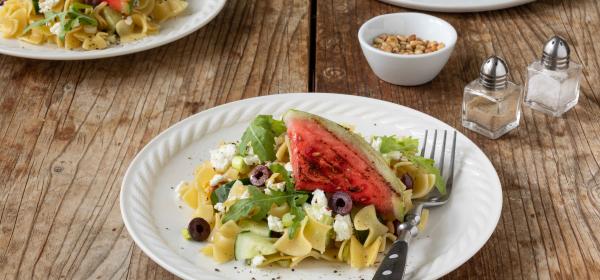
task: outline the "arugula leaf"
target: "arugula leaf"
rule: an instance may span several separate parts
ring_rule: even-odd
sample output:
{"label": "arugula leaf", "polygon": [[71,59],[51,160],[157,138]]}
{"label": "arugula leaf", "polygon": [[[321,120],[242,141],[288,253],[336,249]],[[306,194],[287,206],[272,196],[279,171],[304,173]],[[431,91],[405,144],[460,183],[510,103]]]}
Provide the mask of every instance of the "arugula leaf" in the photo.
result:
{"label": "arugula leaf", "polygon": [[[211,201],[213,205],[226,201],[229,195],[230,191],[232,187],[235,183],[237,181],[232,181],[222,185],[216,189],[211,193]],[[250,182],[249,178],[248,178],[238,180],[242,182],[242,184],[246,185],[250,184]]]}
{"label": "arugula leaf", "polygon": [[294,191],[294,196],[288,199],[288,204],[290,208],[290,213],[293,217],[292,224],[288,228],[288,235],[289,239],[293,239],[301,225],[302,220],[304,220],[305,216],[305,212],[303,206],[307,201],[309,197],[308,193],[302,192],[298,192]]}
{"label": "arugula leaf", "polygon": [[427,172],[435,175],[436,179],[435,185],[439,192],[443,194],[446,192],[446,186],[438,168],[435,167],[435,161],[431,159],[425,158],[417,155],[418,147],[418,139],[409,136],[400,138],[396,136],[380,136],[381,141],[380,152],[383,153],[387,153],[395,151],[398,151],[412,163]]}
{"label": "arugula leaf", "polygon": [[34,22],[30,24],[24,29],[23,34],[25,34],[33,28],[39,27],[47,24],[54,21],[58,20],[61,26],[61,31],[58,35],[59,39],[64,40],[66,34],[74,28],[80,25],[86,25],[97,26],[98,24],[96,19],[85,14],[93,9],[92,6],[74,2],[70,6],[68,11],[60,12],[49,11],[45,13],[45,18],[41,20]]}
{"label": "arugula leaf", "polygon": [[301,223],[305,216],[305,212],[303,206],[307,201],[309,197],[309,193],[301,191],[296,191],[293,179],[288,171],[280,164],[274,163],[269,167],[273,173],[280,173],[284,180],[286,185],[285,192],[289,194],[293,194],[293,196],[288,199],[288,204],[290,208],[290,213],[293,217],[291,225],[288,228],[288,235],[291,240],[295,237],[297,231],[301,225]]}
{"label": "arugula leaf", "polygon": [[65,12],[61,12],[59,13],[51,11],[49,11],[45,13],[45,18],[41,20],[39,20],[30,24],[24,29],[23,34],[25,34],[33,28],[45,25],[52,21],[53,21],[57,18],[61,19],[65,19],[64,18],[66,14]]}
{"label": "arugula leaf", "polygon": [[93,6],[77,2],[72,2],[70,6],[70,10],[74,11],[81,10],[89,9],[93,9]]}
{"label": "arugula leaf", "polygon": [[273,116],[269,116],[269,121],[272,129],[275,134],[275,136],[278,136],[282,134],[287,131],[287,128],[282,120],[276,120],[271,117]]}
{"label": "arugula leaf", "polygon": [[293,179],[283,165],[276,163],[274,163],[269,166],[269,168],[273,173],[277,173],[279,174],[283,177],[285,184],[285,188],[286,192],[292,192],[295,190],[295,186],[293,180]]}
{"label": "arugula leaf", "polygon": [[404,154],[415,154],[418,150],[418,139],[410,137],[399,138],[395,136],[383,136],[379,137],[381,140],[380,153],[388,153],[394,151],[399,151]]}
{"label": "arugula leaf", "polygon": [[230,220],[237,221],[243,218],[249,217],[254,220],[258,221],[266,218],[269,211],[273,204],[280,205],[288,201],[287,200],[294,195],[281,192],[273,191],[271,195],[267,195],[255,186],[249,185],[248,189],[250,196],[249,198],[237,200],[225,214],[222,221],[224,223]]}
{"label": "arugula leaf", "polygon": [[[225,214],[222,222],[224,223],[230,220],[237,221],[243,218],[249,217],[256,221],[262,220],[266,218],[273,204],[280,206],[284,203],[288,204],[290,208],[290,213],[293,218],[291,224],[288,228],[288,235],[290,239],[293,239],[301,225],[302,220],[306,217],[303,206],[307,201],[310,195],[306,192],[300,191],[295,191],[293,188],[284,192],[276,191],[272,191],[270,196],[265,194],[255,186],[249,185],[248,190],[250,194],[250,198],[237,200]],[[217,192],[225,192],[227,186],[223,185],[212,193],[217,197]],[[214,205],[215,199],[211,194],[211,199]],[[231,188],[230,186],[227,193]],[[223,189],[222,191],[218,189]]]}
{"label": "arugula leaf", "polygon": [[242,136],[238,151],[242,156],[246,156],[248,151],[248,146],[252,147],[253,151],[259,158],[263,162],[275,160],[275,138],[285,132],[286,130],[285,124],[279,120],[274,120],[272,116],[268,115],[258,115],[251,123]]}

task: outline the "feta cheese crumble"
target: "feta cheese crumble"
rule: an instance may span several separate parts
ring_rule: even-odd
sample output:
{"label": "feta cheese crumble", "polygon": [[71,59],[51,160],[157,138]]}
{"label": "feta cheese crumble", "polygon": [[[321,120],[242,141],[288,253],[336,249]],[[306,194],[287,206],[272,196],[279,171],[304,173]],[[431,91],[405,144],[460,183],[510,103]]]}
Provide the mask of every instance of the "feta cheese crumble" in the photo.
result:
{"label": "feta cheese crumble", "polygon": [[293,168],[291,162],[287,162],[284,166],[284,167],[288,172],[292,172],[293,170]]}
{"label": "feta cheese crumble", "polygon": [[217,171],[224,172],[229,167],[234,156],[236,155],[237,151],[236,145],[232,144],[224,144],[217,149],[209,151],[211,164]]}
{"label": "feta cheese crumble", "polygon": [[38,3],[39,7],[41,13],[45,13],[52,10],[52,8],[60,2],[60,0],[45,0],[44,2],[40,2]]}
{"label": "feta cheese crumble", "polygon": [[266,187],[265,191],[267,189],[278,191],[284,191],[285,189],[285,183],[283,182],[277,183],[273,183],[273,181],[271,180],[267,180],[266,183]]}
{"label": "feta cheese crumble", "polygon": [[311,205],[315,206],[316,205],[324,207],[327,207],[328,201],[324,191],[323,191],[320,189],[316,189],[312,194],[313,196],[311,200]]}
{"label": "feta cheese crumble", "polygon": [[245,157],[244,156],[243,160],[245,164],[250,166],[260,164],[260,160],[258,156],[256,155],[249,155]]}
{"label": "feta cheese crumble", "polygon": [[335,241],[342,241],[350,239],[352,235],[353,231],[353,227],[352,222],[350,218],[350,215],[336,215],[335,220],[333,224],[333,228],[335,233]]}
{"label": "feta cheese crumble", "polygon": [[62,27],[60,22],[58,22],[56,23],[50,27],[50,32],[55,35],[58,36],[63,31],[63,27]]}
{"label": "feta cheese crumble", "polygon": [[216,186],[220,183],[227,180],[228,179],[224,176],[220,174],[215,174],[211,179],[209,183],[210,186],[212,187]]}
{"label": "feta cheese crumble", "polygon": [[214,209],[218,211],[219,212],[223,212],[225,211],[225,207],[223,203],[219,202],[214,205]]}
{"label": "feta cheese crumble", "polygon": [[268,227],[271,231],[278,232],[282,232],[284,231],[284,227],[282,222],[280,218],[275,216],[269,215],[267,218],[268,223]]}
{"label": "feta cheese crumble", "polygon": [[307,214],[317,221],[321,221],[325,217],[331,217],[332,211],[328,207],[328,202],[327,198],[322,190],[316,189],[312,194],[313,196],[310,204],[305,204],[304,208]]}
{"label": "feta cheese crumble", "polygon": [[251,262],[251,266],[256,267],[261,265],[266,259],[265,257],[261,255],[258,255],[253,258],[252,258]]}
{"label": "feta cheese crumble", "polygon": [[132,25],[133,23],[132,17],[130,16],[129,16],[125,18],[124,22],[128,25]]}

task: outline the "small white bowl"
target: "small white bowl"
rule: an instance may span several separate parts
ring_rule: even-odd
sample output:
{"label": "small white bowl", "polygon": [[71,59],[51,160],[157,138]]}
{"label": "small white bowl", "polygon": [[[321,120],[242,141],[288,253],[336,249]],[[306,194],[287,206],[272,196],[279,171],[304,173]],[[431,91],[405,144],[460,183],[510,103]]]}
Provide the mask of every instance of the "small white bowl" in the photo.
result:
{"label": "small white bowl", "polygon": [[[377,16],[364,23],[358,31],[358,38],[363,52],[371,68],[378,77],[387,82],[398,85],[411,86],[419,85],[429,82],[436,77],[447,62],[454,48],[457,38],[456,30],[448,22],[436,17],[420,13],[395,13]],[[413,55],[397,54],[385,52],[372,45],[373,39],[384,33],[386,34],[403,35],[407,36],[413,34],[422,39],[443,42],[445,47],[435,52]]]}

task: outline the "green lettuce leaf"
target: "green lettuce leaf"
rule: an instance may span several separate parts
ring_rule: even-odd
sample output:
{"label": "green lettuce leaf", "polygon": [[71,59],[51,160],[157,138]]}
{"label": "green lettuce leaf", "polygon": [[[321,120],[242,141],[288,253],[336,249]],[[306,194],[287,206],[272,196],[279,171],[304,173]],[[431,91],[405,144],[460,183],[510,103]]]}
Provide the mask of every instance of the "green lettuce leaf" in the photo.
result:
{"label": "green lettuce leaf", "polygon": [[435,165],[435,161],[421,156],[417,155],[419,143],[417,139],[409,136],[400,138],[396,136],[380,136],[381,143],[380,148],[380,152],[384,154],[389,152],[398,151],[412,163],[424,171],[435,175],[436,179],[435,185],[440,193],[445,194],[446,192],[446,187],[445,182],[442,177],[439,170]]}
{"label": "green lettuce leaf", "polygon": [[407,156],[410,162],[411,162],[428,173],[434,174],[436,178],[435,185],[438,190],[441,194],[446,194],[446,187],[445,182],[442,177],[439,170],[435,165],[434,160],[415,155],[411,156]]}
{"label": "green lettuce leaf", "polygon": [[399,151],[404,154],[413,154],[417,153],[418,149],[418,143],[419,145],[418,139],[410,137],[399,138],[395,136],[382,136],[378,138],[382,139],[381,140],[380,153],[388,153],[394,151]]}
{"label": "green lettuce leaf", "polygon": [[249,147],[252,147],[253,152],[258,156],[261,162],[274,161],[276,157],[275,144],[275,138],[285,132],[286,130],[285,124],[280,120],[275,120],[271,115],[258,115],[251,123],[242,136],[238,151],[241,156],[247,156]]}

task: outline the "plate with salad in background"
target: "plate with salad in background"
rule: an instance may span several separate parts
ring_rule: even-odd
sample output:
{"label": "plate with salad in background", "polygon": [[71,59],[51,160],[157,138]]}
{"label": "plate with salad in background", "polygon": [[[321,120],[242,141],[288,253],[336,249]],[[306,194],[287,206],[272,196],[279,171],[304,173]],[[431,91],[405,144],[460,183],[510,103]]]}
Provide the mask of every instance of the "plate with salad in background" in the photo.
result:
{"label": "plate with salad in background", "polygon": [[[203,279],[243,278],[270,279],[281,277],[285,279],[370,279],[385,252],[396,238],[394,228],[412,206],[412,200],[425,196],[432,190],[445,192],[444,179],[436,167],[435,160],[419,156],[418,152],[425,129],[452,129],[435,118],[402,106],[374,99],[344,95],[311,93],[278,95],[248,99],[216,107],[187,118],[163,132],[148,144],[132,162],[124,178],[121,193],[121,209],[125,225],[138,246],[157,263],[184,279],[194,279],[201,275]],[[410,247],[406,272],[407,278],[422,279],[438,278],[464,263],[482,247],[494,230],[500,215],[502,201],[501,188],[496,172],[486,156],[462,134],[457,141],[456,170],[452,197],[446,206],[425,212],[418,228],[422,231]]]}
{"label": "plate with salad in background", "polygon": [[0,53],[20,57],[54,60],[78,60],[110,57],[139,52],[166,44],[181,38],[197,30],[212,20],[224,6],[225,0],[190,1],[186,0],[1,0],[0,5]]}

